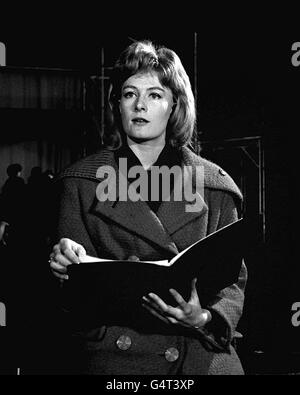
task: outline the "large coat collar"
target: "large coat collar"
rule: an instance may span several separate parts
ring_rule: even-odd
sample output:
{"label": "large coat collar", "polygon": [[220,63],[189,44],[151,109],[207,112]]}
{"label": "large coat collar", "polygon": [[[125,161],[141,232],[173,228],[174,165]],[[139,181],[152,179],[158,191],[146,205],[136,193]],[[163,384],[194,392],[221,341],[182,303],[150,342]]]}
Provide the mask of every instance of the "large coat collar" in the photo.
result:
{"label": "large coat collar", "polygon": [[[236,199],[240,200],[242,199],[242,195],[239,189],[231,177],[219,166],[193,153],[190,149],[183,147],[182,152],[183,164],[193,166],[204,166],[204,186],[207,188],[223,190],[232,194]],[[116,167],[116,164],[113,151],[104,149],[97,153],[89,156],[76,162],[60,173],[57,179],[67,177],[84,178],[94,180],[98,182],[100,180],[96,177],[97,171],[101,166],[109,166]]]}
{"label": "large coat collar", "polygon": [[[157,214],[151,211],[147,203],[141,200],[134,202],[129,200],[125,201],[121,201],[117,193],[116,199],[113,201],[108,200],[100,201],[96,197],[91,211],[96,215],[108,218],[115,223],[142,237],[151,241],[159,246],[163,249],[168,251],[171,256],[179,252],[171,238],[172,234],[182,228],[188,223],[195,220],[204,214],[208,209],[205,203],[203,194],[198,193],[198,197],[202,202],[201,209],[194,212],[189,212],[185,209],[189,203],[184,197],[181,201],[164,201],[160,206]],[[236,198],[241,199],[241,194],[238,188],[232,179],[221,169],[216,165],[194,154],[189,149],[184,147],[182,150],[182,165],[189,166],[193,169],[200,165],[204,171],[204,188],[208,188],[226,190],[234,195]],[[64,171],[60,174],[59,179],[67,177],[83,178],[93,180],[99,183],[104,180],[97,178],[97,172],[100,167],[107,166],[114,168],[117,175],[116,179],[118,192],[119,170],[114,158],[114,152],[107,150],[103,150],[98,153],[81,160]]]}

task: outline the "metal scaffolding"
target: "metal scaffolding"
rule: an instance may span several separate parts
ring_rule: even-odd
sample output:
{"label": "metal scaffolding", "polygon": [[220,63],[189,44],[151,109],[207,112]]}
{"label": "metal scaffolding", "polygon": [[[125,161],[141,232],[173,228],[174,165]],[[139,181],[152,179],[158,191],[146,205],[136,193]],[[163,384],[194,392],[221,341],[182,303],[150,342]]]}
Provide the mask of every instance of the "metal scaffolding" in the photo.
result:
{"label": "metal scaffolding", "polygon": [[[263,143],[261,136],[245,137],[220,140],[205,141],[201,142],[201,151],[204,152],[204,156],[216,162],[220,165],[231,168],[229,174],[233,171],[235,175],[233,177],[239,186],[244,198],[242,205],[241,212],[242,216],[257,214],[260,223],[262,240],[264,243],[266,232],[266,220],[265,203],[266,199],[265,182],[265,159]],[[221,152],[222,159],[220,159],[219,152]],[[251,187],[251,193],[248,192]],[[226,157],[228,158],[226,163]]]}

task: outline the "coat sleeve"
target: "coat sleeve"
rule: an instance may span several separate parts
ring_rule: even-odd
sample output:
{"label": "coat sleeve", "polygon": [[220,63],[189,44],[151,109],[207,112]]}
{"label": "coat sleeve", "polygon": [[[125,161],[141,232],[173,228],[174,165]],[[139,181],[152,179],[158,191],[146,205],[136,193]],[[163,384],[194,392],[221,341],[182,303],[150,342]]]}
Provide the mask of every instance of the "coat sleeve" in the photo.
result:
{"label": "coat sleeve", "polygon": [[[212,313],[212,320],[202,329],[202,333],[207,341],[208,343],[208,347],[222,351],[228,350],[231,343],[235,335],[235,331],[243,311],[244,299],[244,294],[247,278],[247,269],[243,260],[241,267],[238,282],[220,291],[216,296],[206,307]],[[232,197],[229,193],[224,193],[218,216],[217,230],[231,223],[236,221],[238,217],[236,205]]]}
{"label": "coat sleeve", "polygon": [[84,185],[84,181],[70,177],[66,177],[57,181],[55,192],[55,198],[56,202],[53,226],[53,242],[56,243],[62,238],[68,238],[82,245],[89,255],[96,256],[96,252],[83,219],[83,211],[84,211],[82,194],[85,194]]}

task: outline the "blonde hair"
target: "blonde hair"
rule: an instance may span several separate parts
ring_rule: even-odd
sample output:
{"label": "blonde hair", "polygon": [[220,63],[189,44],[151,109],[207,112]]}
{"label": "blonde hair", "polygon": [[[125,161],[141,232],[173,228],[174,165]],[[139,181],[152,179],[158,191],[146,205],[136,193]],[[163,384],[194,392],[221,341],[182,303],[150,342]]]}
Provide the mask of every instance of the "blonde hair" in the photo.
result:
{"label": "blonde hair", "polygon": [[124,82],[131,76],[140,73],[155,72],[157,75],[161,84],[172,91],[175,105],[167,126],[166,138],[168,143],[175,147],[181,147],[185,145],[191,144],[196,125],[196,117],[195,102],[189,78],[178,56],[174,51],[163,46],[156,47],[150,40],[136,41],[124,50],[115,64],[111,77],[111,85],[109,93],[109,105],[108,113],[109,129],[106,130],[103,138],[103,142],[106,147],[112,149],[118,149],[122,144],[122,138],[124,135],[119,110],[119,101],[121,94],[121,89]]}

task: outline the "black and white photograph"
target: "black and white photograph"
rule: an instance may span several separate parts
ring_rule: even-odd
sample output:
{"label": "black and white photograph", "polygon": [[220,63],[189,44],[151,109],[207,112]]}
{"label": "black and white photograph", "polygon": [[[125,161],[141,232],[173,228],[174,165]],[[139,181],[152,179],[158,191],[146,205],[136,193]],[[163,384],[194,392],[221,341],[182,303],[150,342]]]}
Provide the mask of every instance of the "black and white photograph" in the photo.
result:
{"label": "black and white photograph", "polygon": [[300,272],[295,254],[297,227],[297,120],[300,74],[300,37],[269,30],[212,33],[204,29],[179,29],[174,26],[162,32],[97,30],[57,35],[38,33],[31,37],[0,32],[0,375],[102,375],[105,390],[196,390],[200,388],[199,375],[300,375]]}

